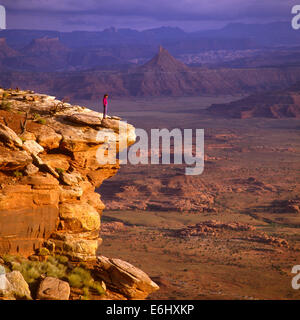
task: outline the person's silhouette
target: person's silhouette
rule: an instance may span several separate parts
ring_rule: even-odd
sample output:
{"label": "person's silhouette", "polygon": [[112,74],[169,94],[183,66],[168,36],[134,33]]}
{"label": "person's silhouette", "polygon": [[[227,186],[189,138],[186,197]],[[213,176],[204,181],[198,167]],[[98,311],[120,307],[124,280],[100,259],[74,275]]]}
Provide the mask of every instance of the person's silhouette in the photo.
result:
{"label": "person's silhouette", "polygon": [[103,119],[107,118],[106,117],[107,112],[108,98],[108,94],[105,94],[103,98]]}

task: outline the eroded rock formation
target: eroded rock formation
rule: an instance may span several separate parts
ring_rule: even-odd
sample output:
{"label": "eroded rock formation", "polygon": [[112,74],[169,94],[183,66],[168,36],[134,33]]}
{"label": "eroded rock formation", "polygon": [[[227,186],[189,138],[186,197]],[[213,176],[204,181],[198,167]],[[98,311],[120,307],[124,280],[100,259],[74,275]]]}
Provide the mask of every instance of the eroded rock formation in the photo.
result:
{"label": "eroded rock formation", "polygon": [[126,298],[131,300],[144,299],[148,296],[148,294],[155,291],[159,289],[158,285],[150,279],[148,275],[141,270],[135,267],[129,263],[118,259],[110,259],[106,257],[102,256],[97,256],[97,263],[96,267],[97,275],[100,279],[104,280],[107,285],[111,288],[115,290],[125,296]]}
{"label": "eroded rock formation", "polygon": [[100,225],[100,216],[104,207],[99,194],[94,191],[104,180],[116,174],[119,167],[118,163],[112,164],[100,164],[97,159],[97,152],[100,146],[109,148],[113,146],[111,142],[116,141],[117,150],[135,142],[135,131],[133,126],[121,121],[116,117],[110,117],[105,121],[101,121],[103,115],[83,107],[75,106],[59,101],[52,97],[35,93],[31,91],[7,90],[0,89],[0,141],[0,254],[8,253],[29,256],[40,247],[45,246],[51,251],[62,253],[75,260],[86,260],[95,258],[97,249],[101,241],[99,237]]}

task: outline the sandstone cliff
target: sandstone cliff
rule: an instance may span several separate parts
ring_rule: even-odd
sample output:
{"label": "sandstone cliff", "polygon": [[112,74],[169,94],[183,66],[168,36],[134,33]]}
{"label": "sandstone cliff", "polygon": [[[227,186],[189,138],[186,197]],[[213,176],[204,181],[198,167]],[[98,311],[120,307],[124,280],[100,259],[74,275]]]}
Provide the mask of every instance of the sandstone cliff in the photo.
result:
{"label": "sandstone cliff", "polygon": [[[35,93],[31,91],[9,90],[0,89],[0,256],[7,253],[28,256],[32,254],[38,249],[44,246],[54,253],[60,253],[68,256],[73,260],[84,260],[95,259],[97,250],[101,241],[99,237],[100,225],[100,218],[104,205],[95,189],[100,186],[103,181],[116,174],[119,167],[118,163],[102,165],[98,162],[96,156],[99,146],[111,147],[111,141],[116,141],[117,149],[135,142],[135,130],[133,126],[125,123],[116,117],[109,117],[102,122],[102,114],[90,110],[84,107],[70,105],[57,100],[53,97]],[[119,126],[124,129],[125,134],[119,134]]]}

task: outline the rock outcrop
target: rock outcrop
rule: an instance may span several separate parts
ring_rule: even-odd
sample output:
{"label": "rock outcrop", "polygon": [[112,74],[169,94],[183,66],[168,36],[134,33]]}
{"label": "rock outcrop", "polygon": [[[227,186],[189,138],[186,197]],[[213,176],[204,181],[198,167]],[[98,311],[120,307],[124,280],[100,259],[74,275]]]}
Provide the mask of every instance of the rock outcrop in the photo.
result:
{"label": "rock outcrop", "polygon": [[37,94],[31,91],[9,90],[0,89],[0,132],[0,254],[19,254],[28,256],[44,245],[51,251],[64,254],[75,260],[84,260],[95,259],[96,251],[101,241],[99,237],[100,225],[100,216],[104,207],[99,194],[94,191],[105,180],[117,173],[119,166],[118,162],[105,164],[99,157],[105,158],[105,152],[99,153],[99,147],[106,149],[116,145],[117,151],[135,142],[135,130],[133,126],[121,121],[118,117],[109,118],[102,123],[102,115],[83,107],[67,104],[47,95]]}
{"label": "rock outcrop", "polygon": [[175,235],[182,238],[197,237],[205,237],[209,235],[212,236],[216,236],[221,232],[224,230],[238,231],[254,231],[256,228],[248,224],[240,223],[239,222],[223,223],[219,221],[211,220],[212,221],[207,221],[198,223],[194,225],[187,226],[186,228],[180,229],[175,232]]}
{"label": "rock outcrop", "polygon": [[102,256],[98,256],[97,259],[97,267],[96,265],[97,276],[104,281],[109,288],[116,291],[120,293],[130,300],[145,299],[149,294],[158,290],[159,286],[149,278],[149,276],[141,270],[135,267],[129,263],[118,259],[112,259]]}
{"label": "rock outcrop", "polygon": [[286,89],[278,91],[270,91],[254,94],[236,101],[224,104],[213,104],[208,110],[211,115],[229,118],[238,118],[242,119],[251,118],[271,118],[275,119],[290,118],[300,118],[300,84],[299,80],[296,84]]}

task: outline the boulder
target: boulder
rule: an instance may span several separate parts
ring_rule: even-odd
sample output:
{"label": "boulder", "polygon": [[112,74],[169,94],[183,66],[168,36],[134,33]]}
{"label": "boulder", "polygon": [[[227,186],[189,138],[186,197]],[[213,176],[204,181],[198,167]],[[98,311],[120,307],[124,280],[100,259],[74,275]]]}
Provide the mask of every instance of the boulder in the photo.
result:
{"label": "boulder", "polygon": [[48,150],[59,148],[60,143],[62,139],[62,137],[60,134],[56,133],[54,129],[53,129],[48,126],[40,126],[42,127],[38,130],[40,131],[36,133],[37,137],[37,142],[43,147]]}
{"label": "boulder", "polygon": [[22,141],[13,130],[6,126],[0,123],[0,141],[4,142],[10,145],[14,145],[20,147],[23,145]]}
{"label": "boulder", "polygon": [[56,278],[52,277],[46,277],[46,278],[42,280],[39,286],[38,292],[37,295],[37,299],[42,300],[69,300],[70,292],[70,287],[68,282],[60,280]]}
{"label": "boulder", "polygon": [[31,133],[33,132],[26,131],[20,135],[20,139],[21,138],[26,141],[27,140],[36,140],[36,138],[35,134]]}
{"label": "boulder", "polygon": [[26,151],[11,150],[7,148],[0,148],[0,170],[5,171],[12,171],[20,169],[22,169],[32,162],[32,159]]}
{"label": "boulder", "polygon": [[[4,291],[8,286],[8,280],[7,282],[5,267],[1,265],[0,266],[0,297],[2,292],[2,296],[4,292]],[[5,262],[1,259],[2,261],[0,263],[4,263]]]}
{"label": "boulder", "polygon": [[38,155],[32,154],[34,164],[40,168],[43,172],[43,170],[49,173],[55,177],[55,178],[59,178],[59,175],[57,171],[52,168],[49,164],[44,162]]}
{"label": "boulder", "polygon": [[119,133],[120,131],[124,131],[125,132],[130,131],[133,127],[133,126],[123,121],[112,119],[110,119],[106,118],[101,121],[101,127],[108,128],[106,129],[111,129],[116,132]]}
{"label": "boulder", "polygon": [[36,174],[39,170],[39,168],[32,164],[32,163],[28,165],[27,165],[25,169],[25,174],[31,176],[29,175],[33,175]]}
{"label": "boulder", "polygon": [[14,272],[7,273],[5,277],[6,277],[6,281],[7,280],[3,289],[0,288],[0,296],[1,296],[6,299],[10,299],[14,300],[17,299],[28,300],[32,300],[31,295],[28,284],[27,283],[24,279],[22,275],[19,271],[12,271]]}
{"label": "boulder", "polygon": [[119,259],[112,259],[102,256],[98,256],[97,259],[96,272],[97,270],[97,276],[101,279],[106,283],[107,287],[124,295],[129,299],[135,300],[136,299],[144,299],[151,293],[158,290],[159,286],[154,282],[150,278],[146,273],[127,262],[123,261]]}
{"label": "boulder", "polygon": [[100,113],[99,115],[97,114],[81,113],[77,113],[75,114],[69,115],[64,118],[67,120],[76,123],[91,126],[100,126],[101,124],[102,118],[100,118]]}
{"label": "boulder", "polygon": [[44,149],[41,145],[40,145],[34,140],[28,140],[24,142],[23,147],[26,151],[30,153],[30,154],[37,155],[45,150]]}
{"label": "boulder", "polygon": [[82,180],[82,177],[77,173],[62,173],[61,176],[61,178],[66,185],[71,186],[75,185],[74,186],[78,185],[78,182]]}

